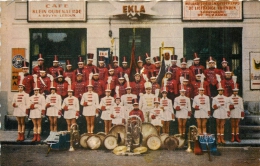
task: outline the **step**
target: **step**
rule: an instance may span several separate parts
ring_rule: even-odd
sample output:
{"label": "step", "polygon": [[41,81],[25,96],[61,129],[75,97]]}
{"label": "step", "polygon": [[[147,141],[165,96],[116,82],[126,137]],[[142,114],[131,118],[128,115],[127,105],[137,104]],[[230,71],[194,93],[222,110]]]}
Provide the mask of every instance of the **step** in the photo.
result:
{"label": "step", "polygon": [[241,139],[241,142],[240,143],[236,142],[232,142],[225,140],[226,143],[224,143],[226,144],[221,146],[229,146],[236,147],[251,146],[255,146],[260,147],[260,140],[258,139]]}
{"label": "step", "polygon": [[259,139],[260,138],[260,134],[258,131],[257,133],[251,132],[243,132],[245,133],[240,133],[240,138],[243,139]]}
{"label": "step", "polygon": [[256,125],[239,125],[239,129],[242,130],[255,130],[260,131],[260,126]]}

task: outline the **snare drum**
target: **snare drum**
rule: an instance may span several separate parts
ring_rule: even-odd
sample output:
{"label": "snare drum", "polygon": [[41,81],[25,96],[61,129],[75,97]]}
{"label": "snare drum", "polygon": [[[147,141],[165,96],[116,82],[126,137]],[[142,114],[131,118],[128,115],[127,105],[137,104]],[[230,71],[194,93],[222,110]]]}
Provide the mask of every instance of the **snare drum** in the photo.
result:
{"label": "snare drum", "polygon": [[97,149],[102,145],[102,141],[100,137],[98,135],[94,134],[94,135],[89,136],[86,141],[87,143],[87,147],[88,147],[93,150]]}
{"label": "snare drum", "polygon": [[168,135],[170,134],[164,133],[163,132],[160,136],[160,138],[162,142],[162,146],[161,147],[162,149],[166,148],[165,144],[164,143],[165,139],[170,136]]}
{"label": "snare drum", "polygon": [[104,142],[103,142],[106,149],[111,150],[112,150],[118,146],[117,141],[117,137],[113,135],[107,135],[104,140]]}
{"label": "snare drum", "polygon": [[162,143],[162,142],[159,136],[155,135],[151,134],[153,135],[148,136],[146,143],[148,148],[152,150],[157,150],[161,147]]}
{"label": "snare drum", "polygon": [[142,137],[143,135],[142,144],[143,146],[147,146],[146,141],[147,143],[147,139],[150,135],[154,135],[158,136],[158,132],[155,126],[150,123],[142,123]]}
{"label": "snare drum", "polygon": [[83,133],[85,134],[82,134],[80,140],[80,144],[83,148],[87,148],[88,147],[87,144],[87,138],[91,135],[87,133]]}
{"label": "snare drum", "polygon": [[168,136],[164,141],[163,143],[165,147],[169,150],[175,150],[179,145],[179,141],[176,137],[172,136]]}

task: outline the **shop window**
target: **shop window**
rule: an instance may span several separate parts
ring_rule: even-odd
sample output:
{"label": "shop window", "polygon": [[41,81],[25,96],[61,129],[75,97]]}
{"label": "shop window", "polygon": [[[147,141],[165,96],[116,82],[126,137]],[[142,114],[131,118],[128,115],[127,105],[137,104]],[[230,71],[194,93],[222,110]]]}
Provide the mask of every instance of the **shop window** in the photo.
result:
{"label": "shop window", "polygon": [[87,30],[85,29],[30,29],[30,62],[32,68],[35,65],[37,65],[37,61],[38,55],[40,52],[42,54],[45,60],[45,64],[47,68],[48,67],[52,66],[53,57],[54,55],[58,55],[59,59],[60,62],[63,67],[65,67],[65,62],[66,60],[70,60],[72,64],[73,68],[77,66],[77,58],[79,55],[84,56],[86,56],[86,34]]}

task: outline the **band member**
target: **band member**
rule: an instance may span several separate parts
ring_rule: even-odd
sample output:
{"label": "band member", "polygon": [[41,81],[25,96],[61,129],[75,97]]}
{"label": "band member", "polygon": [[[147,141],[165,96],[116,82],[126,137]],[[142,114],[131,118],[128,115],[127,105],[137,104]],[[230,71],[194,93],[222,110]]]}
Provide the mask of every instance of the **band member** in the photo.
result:
{"label": "band member", "polygon": [[149,82],[145,82],[145,91],[146,93],[140,96],[139,104],[140,108],[140,110],[142,110],[144,115],[145,121],[146,122],[150,122],[149,115],[150,110],[154,108],[154,101],[155,95],[151,93],[152,89],[152,84]]}
{"label": "band member", "polygon": [[40,71],[43,67],[44,61],[42,54],[39,54],[38,57],[37,61],[38,65],[34,67],[33,66],[32,75],[34,74],[38,74],[36,75],[40,76]]}
{"label": "band member", "polygon": [[193,59],[194,57],[193,61],[193,65],[188,68],[192,71],[193,75],[193,78],[192,76],[193,80],[190,81],[195,81],[195,74],[196,76],[195,70],[199,70],[203,72],[204,72],[205,68],[204,66],[200,65],[200,59],[198,55],[199,54],[195,52],[193,55]]}
{"label": "band member", "polygon": [[148,54],[147,52],[145,55],[145,59],[146,63],[143,65],[145,72],[145,74],[148,74],[149,71],[154,71],[155,69],[155,65],[151,63],[151,59],[149,55]]}
{"label": "band member", "polygon": [[147,70],[145,70],[143,63],[143,61],[141,57],[142,56],[138,56],[137,63],[137,69],[139,69],[140,76],[142,81],[143,81],[143,74],[147,74]]}
{"label": "band member", "polygon": [[137,99],[133,99],[132,101],[134,109],[129,113],[129,116],[134,115],[138,116],[138,118],[139,116],[142,121],[143,122],[144,122],[144,118],[143,111],[142,112],[139,108],[139,104]]}
{"label": "band member", "polygon": [[149,72],[150,74],[149,73],[150,77],[150,81],[152,85],[152,94],[155,94],[155,97],[159,97],[158,96],[160,92],[160,85],[156,82],[156,78],[157,74],[156,76],[156,71],[152,71],[154,72]]}
{"label": "band member", "polygon": [[183,80],[179,82],[182,82],[182,84],[179,84],[179,88],[180,90],[182,85],[183,87],[186,91],[185,92],[185,96],[189,98],[192,98],[192,93],[193,89],[192,91],[192,85],[191,87],[187,74],[186,76],[186,72],[184,75],[179,78]]}
{"label": "band member", "polygon": [[110,97],[111,92],[110,87],[110,82],[109,84],[108,82],[107,87],[105,91],[105,95],[107,95],[101,99],[99,107],[102,112],[101,119],[105,120],[104,121],[105,127],[105,132],[107,135],[111,127],[112,123],[111,112],[111,108],[113,104],[114,106],[114,99],[111,95]]}
{"label": "band member", "polygon": [[[219,69],[220,71],[221,78],[222,80],[225,79],[225,73],[227,70],[228,69],[229,69],[228,63],[226,59],[227,58],[222,58],[221,67],[221,69]],[[232,95],[232,92],[231,93]]]}
{"label": "band member", "polygon": [[236,87],[236,83],[235,86],[233,90],[233,94],[229,97],[230,101],[229,110],[230,108],[231,114],[230,112],[231,124],[231,133],[232,131],[231,138],[231,142],[235,142],[233,141],[237,140],[235,141],[240,142],[241,141],[239,137],[239,125],[240,119],[243,119],[244,117],[244,113],[243,100],[239,95],[238,97],[238,93],[239,89]]}
{"label": "band member", "polygon": [[176,76],[177,71],[181,68],[178,66],[177,65],[177,60],[178,56],[176,55],[171,55],[171,64],[173,65],[170,66],[170,70],[172,74],[172,79],[176,80],[180,78],[178,78]]}
{"label": "band member", "polygon": [[116,90],[118,87],[119,91],[119,97],[120,97],[125,94],[126,94],[126,90],[125,89],[126,85],[125,76],[124,78],[124,73],[120,72],[118,75],[118,81],[116,86]]}
{"label": "band member", "polygon": [[217,95],[218,94],[217,89],[217,84],[218,82],[216,78],[216,74],[220,74],[220,70],[216,68],[215,67],[216,63],[211,56],[210,56],[208,60],[208,64],[209,68],[207,69],[205,69],[204,74],[206,78],[206,80],[209,84],[210,91],[211,95],[210,97],[213,97]]}
{"label": "band member", "polygon": [[117,56],[113,56],[113,63],[114,75],[117,76],[119,76],[117,75],[121,72],[123,72],[123,70],[118,64],[118,57]]}
{"label": "band member", "polygon": [[76,81],[72,83],[71,89],[74,91],[74,95],[77,99],[78,98],[79,101],[81,101],[82,96],[87,90],[87,84],[84,80],[83,82],[83,74],[79,71],[81,70],[77,70],[76,77]]}
{"label": "band member", "polygon": [[224,79],[221,80],[222,87],[224,88],[224,93],[223,95],[227,97],[231,96],[234,93],[232,92],[234,88],[234,83],[232,75],[232,71],[231,73],[229,66],[227,66],[226,69],[224,76]]}
{"label": "band member", "polygon": [[166,86],[167,90],[168,90],[167,97],[172,100],[173,103],[174,101],[174,100],[178,93],[177,83],[176,80],[175,81],[172,77],[172,72],[171,68],[168,68],[168,69],[165,75],[167,77],[163,79],[163,81],[162,86]]}
{"label": "band member", "polygon": [[110,117],[112,118],[112,124],[115,125],[120,124],[124,124],[125,122],[125,110],[124,106],[121,105],[120,102],[121,104],[121,100],[118,94],[115,99],[115,103],[114,104],[111,108],[111,113]]}
{"label": "band member", "polygon": [[66,77],[71,78],[69,79],[73,82],[76,81],[75,73],[73,69],[72,68],[71,62],[68,60],[66,60],[66,69],[64,73],[63,72],[63,77],[66,78]]}
{"label": "band member", "polygon": [[93,86],[93,92],[97,93],[99,97],[100,100],[104,95],[105,97],[104,91],[105,93],[105,83],[104,81],[99,79],[99,70],[96,68],[95,67],[92,71],[93,75],[92,78],[90,73],[88,84],[94,85]]}
{"label": "band member", "polygon": [[[86,64],[85,69],[89,72],[87,73],[91,73],[92,72],[94,68],[98,68],[94,65],[93,66],[93,62],[94,54],[92,53],[88,53],[87,56],[88,57],[87,62],[87,66]],[[88,78],[88,75],[85,77]]]}
{"label": "band member", "polygon": [[51,94],[47,96],[46,101],[46,114],[49,118],[50,124],[50,131],[53,132],[57,132],[57,118],[61,116],[62,115],[61,110],[61,103],[62,101],[61,96],[56,93],[56,89],[52,84],[51,88],[50,86]]}
{"label": "band member", "polygon": [[129,77],[130,73],[130,69],[127,65],[126,57],[124,55],[123,59],[122,64],[123,73],[127,74]]}
{"label": "band member", "polygon": [[[25,61],[23,61],[22,64],[23,65],[22,68],[22,72],[20,72],[18,78],[18,82],[20,82],[20,80],[22,80],[22,84],[24,85],[24,92],[30,95],[30,97],[33,93],[33,83],[34,83],[32,75],[29,74],[29,63]],[[20,78],[24,78],[22,79]]]}
{"label": "band member", "polygon": [[161,68],[161,63],[160,58],[161,57],[157,56],[153,58],[155,67],[153,71],[154,72],[155,72],[156,77],[159,73]]}
{"label": "band member", "polygon": [[163,126],[164,120],[163,113],[163,109],[162,109],[159,107],[160,103],[160,99],[157,97],[155,97],[154,100],[154,108],[150,110],[150,115],[149,115],[151,119],[151,124],[153,124],[156,128],[159,134],[161,133],[161,127]]}
{"label": "band member", "polygon": [[43,67],[41,67],[40,72],[40,76],[38,76],[37,82],[37,86],[39,89],[39,93],[43,95],[45,97],[50,94],[50,85],[51,87],[50,83],[51,83],[50,79],[46,74],[46,69],[45,71]]}
{"label": "band member", "polygon": [[13,114],[15,116],[18,123],[18,137],[16,141],[24,141],[25,137],[24,138],[25,126],[25,117],[28,116],[28,112],[27,110],[30,106],[30,101],[29,96],[28,94],[24,92],[24,85],[22,84],[23,80],[23,77],[21,77],[20,80],[20,82],[18,86],[18,93],[14,94],[12,102],[12,105],[14,109]]}
{"label": "band member", "polygon": [[[85,70],[84,63],[84,62],[81,56],[79,56],[78,59],[78,68],[74,70],[75,75],[76,77],[78,73],[81,73],[82,77],[82,81],[85,82],[89,79],[89,72],[86,68]],[[77,81],[77,77],[76,80],[74,81]]]}
{"label": "band member", "polygon": [[186,75],[186,78],[190,79],[189,80],[190,83],[193,79],[194,80],[192,71],[188,68],[187,67],[187,59],[185,58],[181,58],[181,67],[178,71],[177,69],[176,76],[176,80],[178,84],[180,83],[178,78],[180,78],[182,76]]}
{"label": "band member", "polygon": [[34,95],[30,97],[30,114],[29,116],[32,120],[34,128],[33,126],[33,128],[34,136],[32,140],[32,142],[36,142],[34,141],[40,142],[41,138],[40,136],[41,134],[41,130],[42,116],[45,116],[45,108],[46,104],[45,101],[45,97],[43,95],[39,94],[39,87],[38,89],[37,84],[35,84],[34,93]]}
{"label": "band member", "polygon": [[110,64],[108,67],[109,74],[108,72],[108,78],[106,82],[108,82],[109,79],[110,81],[110,86],[111,92],[111,96],[114,96],[115,94],[115,88],[118,83],[118,77],[117,76],[119,75],[115,75],[114,69]]}
{"label": "band member", "polygon": [[[204,73],[203,75],[201,69],[195,69],[195,78],[196,80],[191,82],[192,90],[193,90],[192,94],[192,98],[193,98],[197,95],[199,94],[199,88],[202,87],[203,87],[204,91],[204,93],[205,95],[210,97],[211,95],[209,87],[209,83],[205,80],[203,79],[205,78]],[[203,83],[203,86],[200,84]]]}
{"label": "band member", "polygon": [[207,119],[209,118],[211,114],[210,109],[210,101],[209,97],[204,94],[204,88],[202,87],[199,88],[199,94],[195,96],[193,101],[192,106],[195,110],[195,112],[194,117],[196,118],[199,135],[200,134],[204,133],[203,134],[207,133],[206,128]]}
{"label": "band member", "polygon": [[54,55],[53,66],[49,68],[48,73],[49,74],[53,76],[54,77],[55,77],[57,72],[60,71],[64,72],[63,71],[63,68],[59,66],[58,56],[56,55]]}
{"label": "band member", "polygon": [[67,96],[68,84],[68,83],[64,78],[62,72],[63,71],[58,71],[56,74],[56,78],[54,84],[54,85],[56,89],[56,93],[60,95],[63,101]]}
{"label": "band member", "polygon": [[221,85],[221,83],[219,83],[218,86],[218,94],[217,96],[213,98],[212,104],[212,108],[214,109],[213,117],[216,118],[217,136],[217,142],[220,143],[225,143],[224,136],[224,127],[226,119],[229,118],[230,110],[229,112],[228,99],[227,97],[223,95],[224,90]]}
{"label": "band member", "polygon": [[165,86],[162,89],[162,97],[160,101],[160,107],[162,107],[164,111],[163,112],[163,116],[164,120],[162,132],[164,133],[168,133],[169,135],[170,126],[170,122],[171,120],[175,121],[175,116],[173,111],[172,100],[171,101],[168,97],[167,99],[167,90]]}
{"label": "band member", "polygon": [[134,81],[130,83],[130,85],[132,88],[132,93],[136,95],[138,96],[136,97],[140,98],[140,94],[141,96],[145,91],[144,85],[144,81],[141,80],[140,70],[138,69],[136,69],[136,74],[135,72],[134,78],[135,80]]}
{"label": "band member", "polygon": [[83,115],[85,116],[87,124],[87,132],[89,133],[93,133],[94,129],[94,126],[95,116],[97,112],[97,110],[99,106],[99,98],[98,94],[93,91],[93,86],[90,81],[88,85],[88,91],[84,93],[81,99],[80,103],[83,107]]}
{"label": "band member", "polygon": [[105,65],[104,59],[105,60],[104,56],[99,56],[99,62],[98,60],[99,66],[97,67],[99,71],[99,80],[101,80],[106,81],[108,77],[108,70],[106,66]]}
{"label": "band member", "polygon": [[133,111],[133,106],[132,101],[133,99],[137,99],[137,95],[131,93],[131,87],[129,83],[129,79],[127,82],[127,85],[125,89],[126,89],[126,94],[122,95],[121,98],[121,102],[122,104],[125,108],[125,119],[128,119],[129,114],[132,109]]}
{"label": "band member", "polygon": [[68,97],[65,98],[62,104],[62,108],[64,111],[64,119],[66,119],[67,125],[67,129],[69,132],[72,124],[76,124],[76,118],[78,118],[80,114],[79,111],[79,101],[77,97],[73,96],[73,90],[69,88],[68,91]]}
{"label": "band member", "polygon": [[191,107],[190,98],[186,97],[185,94],[186,89],[181,88],[180,91],[180,96],[176,97],[174,101],[174,108],[176,111],[176,116],[178,119],[178,130],[182,137],[185,138],[186,128],[186,123],[188,118],[190,118],[191,114]]}

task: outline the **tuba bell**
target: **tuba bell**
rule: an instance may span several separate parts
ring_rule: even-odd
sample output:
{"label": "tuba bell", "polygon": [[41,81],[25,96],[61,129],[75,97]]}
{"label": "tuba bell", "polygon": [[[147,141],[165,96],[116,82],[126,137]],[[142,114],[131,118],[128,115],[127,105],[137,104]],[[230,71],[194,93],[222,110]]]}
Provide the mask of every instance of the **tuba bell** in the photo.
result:
{"label": "tuba bell", "polygon": [[70,132],[70,146],[69,151],[75,151],[73,144],[74,145],[80,144],[79,143],[80,137],[79,130],[79,126],[75,123],[71,125]]}
{"label": "tuba bell", "polygon": [[191,142],[195,142],[196,139],[198,135],[198,128],[194,125],[193,125],[189,127],[188,138],[188,147],[186,151],[188,152],[192,152],[193,151],[191,147]]}

